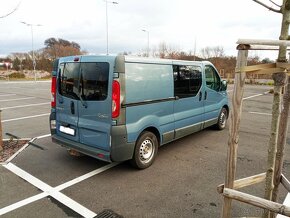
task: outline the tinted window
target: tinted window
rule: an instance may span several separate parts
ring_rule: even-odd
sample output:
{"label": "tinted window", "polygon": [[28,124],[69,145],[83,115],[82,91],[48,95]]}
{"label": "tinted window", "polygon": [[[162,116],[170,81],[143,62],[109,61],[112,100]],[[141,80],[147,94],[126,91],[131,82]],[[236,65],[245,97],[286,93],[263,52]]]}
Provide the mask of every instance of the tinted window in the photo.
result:
{"label": "tinted window", "polygon": [[220,89],[221,81],[220,83],[220,78],[218,74],[215,69],[211,66],[205,66],[205,70],[206,84],[207,87],[216,91],[219,91]]}
{"label": "tinted window", "polygon": [[109,68],[109,64],[107,63],[82,63],[81,66],[81,83],[80,87],[81,93],[83,100],[92,101],[104,100],[107,98],[108,92],[108,82]]}
{"label": "tinted window", "polygon": [[201,68],[197,66],[187,66],[175,65],[173,66],[174,80],[174,90],[175,96],[182,98],[196,96],[198,93],[201,87],[202,83],[202,75]]}
{"label": "tinted window", "polygon": [[79,99],[78,96],[78,87],[79,73],[80,63],[66,63],[60,65],[59,74],[59,93],[64,96],[67,97],[74,99]]}
{"label": "tinted window", "polygon": [[108,92],[108,86],[109,64],[107,63],[66,63],[60,65],[59,74],[59,93],[64,96],[74,99],[80,99],[80,95],[83,100],[90,101],[94,101],[103,100],[107,98]]}

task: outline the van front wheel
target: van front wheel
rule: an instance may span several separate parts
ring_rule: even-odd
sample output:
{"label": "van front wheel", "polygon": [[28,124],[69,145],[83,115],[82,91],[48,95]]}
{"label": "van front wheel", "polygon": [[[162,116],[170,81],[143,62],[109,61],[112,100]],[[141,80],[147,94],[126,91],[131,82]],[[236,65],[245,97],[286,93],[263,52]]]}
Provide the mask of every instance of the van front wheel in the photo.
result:
{"label": "van front wheel", "polygon": [[227,121],[228,116],[228,112],[226,108],[223,107],[219,115],[217,125],[216,123],[216,127],[218,130],[222,130],[225,129]]}
{"label": "van front wheel", "polygon": [[134,155],[132,159],[131,160],[131,164],[135,167],[139,169],[144,169],[152,165],[157,154],[158,148],[158,144],[159,144],[156,136],[152,132],[144,131],[139,137],[136,143],[135,148]]}

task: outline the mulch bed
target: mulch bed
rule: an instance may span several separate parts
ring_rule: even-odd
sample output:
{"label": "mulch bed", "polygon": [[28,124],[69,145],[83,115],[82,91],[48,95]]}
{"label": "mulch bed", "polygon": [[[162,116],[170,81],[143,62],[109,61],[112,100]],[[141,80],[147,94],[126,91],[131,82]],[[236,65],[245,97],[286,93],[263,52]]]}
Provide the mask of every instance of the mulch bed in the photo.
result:
{"label": "mulch bed", "polygon": [[12,141],[3,141],[3,151],[0,151],[0,163],[3,162],[5,162],[7,160],[20,149],[29,141],[27,140],[14,140]]}

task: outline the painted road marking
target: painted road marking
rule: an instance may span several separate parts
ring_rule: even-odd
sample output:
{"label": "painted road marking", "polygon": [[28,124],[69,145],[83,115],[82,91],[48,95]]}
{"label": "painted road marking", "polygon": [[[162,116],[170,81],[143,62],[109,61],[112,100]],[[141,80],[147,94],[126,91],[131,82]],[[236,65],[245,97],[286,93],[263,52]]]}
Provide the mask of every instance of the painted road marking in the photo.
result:
{"label": "painted road marking", "polygon": [[10,119],[6,120],[3,120],[2,123],[8,122],[21,120],[25,119],[29,119],[38,117],[47,116],[51,114],[49,113],[44,113],[46,114],[42,114],[30,116],[23,117]]}
{"label": "painted road marking", "polygon": [[0,102],[5,102],[14,101],[25,100],[29,99],[33,99],[36,97],[28,97],[24,98],[10,99],[0,100]]}
{"label": "painted road marking", "polygon": [[[78,213],[86,217],[93,217],[97,215],[81,205],[63,194],[60,191],[76,184],[105,171],[121,163],[115,162],[110,164],[109,164],[88,173],[74,179],[58,186],[54,188],[51,187],[40,180],[33,176],[11,163],[4,165],[4,167],[36,187],[40,189],[45,192],[30,197],[0,209],[0,216],[7,213],[26,205],[34,202],[50,195],[51,196]],[[48,135],[43,135],[46,136]]]}
{"label": "painted road marking", "polygon": [[5,110],[10,109],[21,108],[25,107],[38,106],[43,105],[50,104],[50,102],[46,102],[46,103],[30,104],[17,106],[10,107],[0,108],[0,110]]}
{"label": "painted road marking", "polygon": [[[4,167],[23,179],[25,180],[36,187],[42,190],[45,194],[40,197],[45,197],[46,194],[49,195],[76,212],[84,217],[89,217],[87,218],[95,217],[97,214],[86,208],[72,199],[61,193],[54,188],[53,188],[25,171],[15,165],[11,163],[6,164],[8,165],[4,165]],[[6,207],[1,209],[0,210],[0,215],[3,215],[5,211],[5,213],[9,212]],[[14,206],[10,205],[11,207],[9,208],[15,208],[15,203]],[[28,199],[26,202],[30,202],[32,200],[28,201]],[[36,199],[40,198],[38,196]],[[22,200],[22,205],[25,201],[23,202]],[[20,206],[19,202],[18,203]]]}
{"label": "painted road marking", "polygon": [[0,97],[13,96],[17,95],[15,94],[4,94],[0,95]]}
{"label": "painted road marking", "polygon": [[263,115],[271,116],[273,115],[269,113],[255,112],[249,112],[250,114],[254,114]]}
{"label": "painted road marking", "polygon": [[44,135],[35,137],[35,139],[40,139],[48,137],[52,136],[50,135],[52,134],[48,134]]}

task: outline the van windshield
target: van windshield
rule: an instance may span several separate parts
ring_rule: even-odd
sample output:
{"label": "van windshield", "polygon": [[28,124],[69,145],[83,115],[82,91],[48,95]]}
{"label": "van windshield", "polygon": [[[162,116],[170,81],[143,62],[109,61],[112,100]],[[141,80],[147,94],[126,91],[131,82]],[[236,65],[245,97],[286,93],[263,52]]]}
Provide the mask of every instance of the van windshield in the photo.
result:
{"label": "van windshield", "polygon": [[60,94],[66,97],[79,100],[80,99],[87,101],[99,101],[107,99],[108,91],[109,65],[108,63],[103,62],[95,63],[65,63],[60,65],[59,72],[59,94]]}

